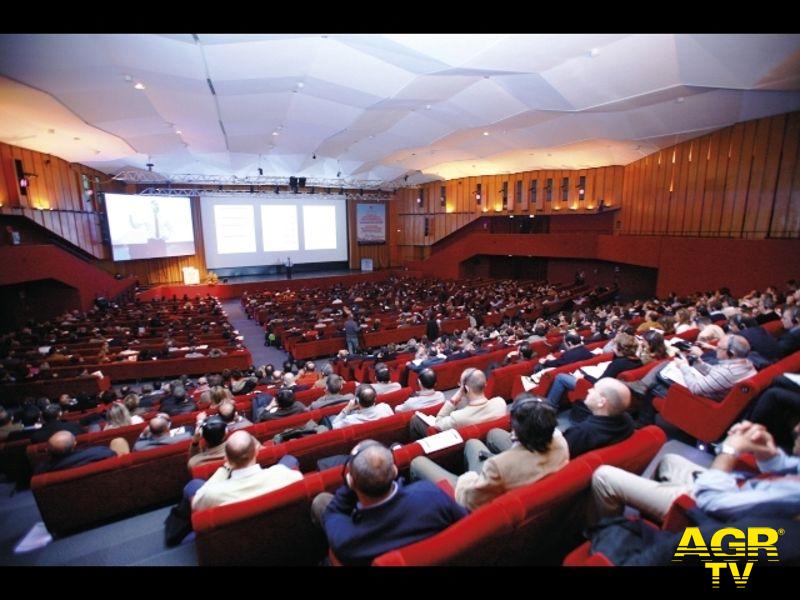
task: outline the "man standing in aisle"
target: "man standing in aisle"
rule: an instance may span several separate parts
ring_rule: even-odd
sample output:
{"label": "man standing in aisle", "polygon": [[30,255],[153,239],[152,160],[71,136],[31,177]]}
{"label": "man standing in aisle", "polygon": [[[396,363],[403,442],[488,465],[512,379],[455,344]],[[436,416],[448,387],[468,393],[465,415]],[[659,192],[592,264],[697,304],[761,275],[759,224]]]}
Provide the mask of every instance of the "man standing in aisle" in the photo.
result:
{"label": "man standing in aisle", "polygon": [[287,279],[291,280],[292,278],[292,272],[293,266],[292,262],[291,257],[287,257],[285,264],[286,269]]}

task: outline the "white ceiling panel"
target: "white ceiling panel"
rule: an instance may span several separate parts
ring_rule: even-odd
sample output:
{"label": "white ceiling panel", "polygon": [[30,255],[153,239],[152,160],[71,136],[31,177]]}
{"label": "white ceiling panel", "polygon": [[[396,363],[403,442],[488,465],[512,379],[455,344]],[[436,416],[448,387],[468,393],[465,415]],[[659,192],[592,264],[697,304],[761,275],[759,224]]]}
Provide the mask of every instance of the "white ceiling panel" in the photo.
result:
{"label": "white ceiling panel", "polygon": [[[0,35],[0,140],[97,166],[110,173],[125,166],[142,168],[150,156],[162,173],[228,174],[253,171],[259,163],[271,175],[335,177],[337,172],[392,181],[408,173],[413,180],[550,167],[624,164],[649,151],[734,122],[800,110],[800,35],[552,34],[538,35],[340,34],[201,34],[193,34]],[[206,82],[207,72],[217,94],[213,95]],[[133,89],[136,82],[144,83],[146,90]]]}

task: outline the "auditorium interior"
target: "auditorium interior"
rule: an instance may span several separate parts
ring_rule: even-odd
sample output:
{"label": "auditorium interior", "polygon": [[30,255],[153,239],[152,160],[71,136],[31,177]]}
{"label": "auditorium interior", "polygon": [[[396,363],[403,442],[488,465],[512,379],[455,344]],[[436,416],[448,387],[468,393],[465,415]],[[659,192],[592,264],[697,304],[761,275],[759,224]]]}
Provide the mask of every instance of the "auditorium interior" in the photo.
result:
{"label": "auditorium interior", "polygon": [[[794,34],[0,34],[0,566],[526,566],[571,567],[675,564],[677,542],[688,527],[779,527],[787,531],[775,545],[782,564],[800,564],[800,95],[800,35]],[[641,548],[622,552],[609,532],[636,522]],[[674,461],[697,466],[687,481],[669,480]],[[789,472],[781,487],[764,488],[775,471]],[[528,442],[534,428],[546,430],[544,444]],[[683,487],[662,505],[667,484]],[[757,490],[770,500],[742,502]]]}

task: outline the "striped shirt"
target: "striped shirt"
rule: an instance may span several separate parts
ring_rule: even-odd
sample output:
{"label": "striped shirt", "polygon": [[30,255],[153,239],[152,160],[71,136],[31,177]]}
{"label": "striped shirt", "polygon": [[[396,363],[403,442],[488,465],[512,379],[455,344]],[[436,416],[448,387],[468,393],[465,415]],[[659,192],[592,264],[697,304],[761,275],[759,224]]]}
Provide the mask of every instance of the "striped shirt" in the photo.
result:
{"label": "striped shirt", "polygon": [[753,364],[746,358],[736,359],[722,360],[716,365],[710,365],[698,360],[693,367],[681,362],[677,365],[683,375],[687,388],[694,394],[700,395],[721,402],[737,382],[747,379],[757,374]]}

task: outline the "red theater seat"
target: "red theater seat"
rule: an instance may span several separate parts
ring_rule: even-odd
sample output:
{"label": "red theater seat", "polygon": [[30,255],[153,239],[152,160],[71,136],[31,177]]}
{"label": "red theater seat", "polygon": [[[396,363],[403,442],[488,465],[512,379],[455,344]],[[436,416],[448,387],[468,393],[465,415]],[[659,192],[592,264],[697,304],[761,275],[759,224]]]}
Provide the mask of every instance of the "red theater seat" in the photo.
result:
{"label": "red theater seat", "polygon": [[666,398],[654,398],[654,405],[664,419],[687,433],[704,442],[714,442],[721,438],[737,418],[754,399],[770,385],[775,376],[788,372],[797,372],[800,368],[800,351],[764,369],[752,378],[737,383],[720,403],[701,396],[694,395],[686,388],[677,384],[670,385]]}
{"label": "red theater seat", "polygon": [[642,472],[666,440],[663,431],[656,427],[646,427],[624,442],[588,453],[572,461],[560,471],[530,485],[509,492],[473,512],[444,531],[430,538],[377,557],[373,564],[377,566],[478,565],[504,565],[558,562],[568,548],[574,547],[582,525],[582,519],[574,517],[584,514],[586,497],[594,470],[602,464],[610,464],[634,472]]}

